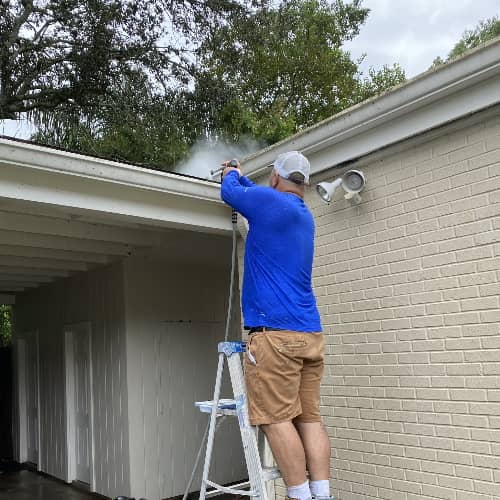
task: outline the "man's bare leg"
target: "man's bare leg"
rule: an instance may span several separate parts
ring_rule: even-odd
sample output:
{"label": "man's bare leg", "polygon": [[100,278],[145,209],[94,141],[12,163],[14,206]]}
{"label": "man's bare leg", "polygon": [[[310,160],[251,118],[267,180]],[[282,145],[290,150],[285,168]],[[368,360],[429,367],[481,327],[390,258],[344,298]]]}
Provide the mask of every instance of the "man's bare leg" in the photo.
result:
{"label": "man's bare leg", "polygon": [[295,421],[294,423],[299,433],[305,453],[307,467],[311,480],[315,481],[320,480],[328,480],[330,473],[330,455],[331,451],[329,437],[324,427],[321,422],[308,423]]}
{"label": "man's bare leg", "polygon": [[300,436],[294,424],[290,421],[281,423],[260,425],[268,440],[275,459],[279,468],[284,481],[287,487],[299,485],[307,481],[306,472],[306,457],[303,444]]}

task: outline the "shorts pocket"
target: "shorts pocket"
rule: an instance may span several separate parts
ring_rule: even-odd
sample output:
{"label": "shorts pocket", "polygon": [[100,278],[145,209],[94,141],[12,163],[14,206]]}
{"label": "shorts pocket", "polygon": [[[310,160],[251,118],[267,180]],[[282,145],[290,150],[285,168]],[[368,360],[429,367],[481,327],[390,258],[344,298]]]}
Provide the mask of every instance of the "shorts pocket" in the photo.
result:
{"label": "shorts pocket", "polygon": [[[257,355],[255,351],[255,345],[252,346],[251,339],[249,339],[244,359],[244,371],[247,394],[247,399],[249,415],[251,420],[261,419],[263,408],[262,401],[262,393],[261,382],[258,363],[257,362]],[[255,362],[251,361],[253,357]]]}
{"label": "shorts pocket", "polygon": [[254,341],[253,343],[254,337],[255,339],[255,334],[251,334],[247,342],[246,347],[246,357],[249,362],[253,365],[257,365],[257,361],[256,346]]}

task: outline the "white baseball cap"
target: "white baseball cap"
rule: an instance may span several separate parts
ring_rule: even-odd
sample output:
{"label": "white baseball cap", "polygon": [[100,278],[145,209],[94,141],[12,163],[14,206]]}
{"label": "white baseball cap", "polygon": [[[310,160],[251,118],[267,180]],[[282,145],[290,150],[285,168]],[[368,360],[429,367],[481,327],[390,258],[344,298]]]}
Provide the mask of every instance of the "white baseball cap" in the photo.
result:
{"label": "white baseball cap", "polygon": [[304,177],[304,182],[308,184],[310,171],[310,164],[307,158],[298,151],[291,151],[280,154],[273,163],[274,168],[279,175],[285,179],[289,178],[290,174],[295,173],[301,173]]}

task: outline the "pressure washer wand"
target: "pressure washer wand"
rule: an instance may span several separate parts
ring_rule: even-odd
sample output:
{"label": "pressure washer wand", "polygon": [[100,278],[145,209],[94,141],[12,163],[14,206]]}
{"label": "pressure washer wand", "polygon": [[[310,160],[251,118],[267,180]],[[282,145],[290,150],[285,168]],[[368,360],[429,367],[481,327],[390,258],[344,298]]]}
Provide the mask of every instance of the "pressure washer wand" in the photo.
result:
{"label": "pressure washer wand", "polygon": [[[237,244],[236,240],[237,234],[237,213],[235,209],[232,209],[232,214],[231,218],[232,224],[232,249],[231,264],[230,281],[228,303],[227,313],[225,327],[225,334],[224,341],[228,342],[233,300],[235,273],[237,265]],[[195,475],[199,465],[204,444],[207,438],[209,432],[210,420],[207,424],[191,475],[184,493],[182,500],[187,500]],[[233,160],[226,162],[217,169],[211,171],[211,175],[215,176],[220,174],[222,183],[222,174],[224,169],[228,166],[238,168],[240,162],[236,159]],[[224,415],[216,421],[215,433],[226,417]]]}
{"label": "pressure washer wand", "polygon": [[222,174],[224,169],[229,166],[230,167],[238,168],[240,165],[238,160],[237,159],[233,159],[228,162],[226,162],[216,169],[212,170],[211,171],[211,175],[214,176],[221,175],[221,181],[222,179]]}
{"label": "pressure washer wand", "polygon": [[[221,178],[221,183],[222,181],[222,176],[223,170],[227,167],[231,167],[238,168],[240,165],[238,159],[235,158],[223,164],[217,169],[211,171],[211,175],[214,176],[220,174]],[[231,218],[232,224],[236,225],[237,223],[237,213],[233,208]]]}

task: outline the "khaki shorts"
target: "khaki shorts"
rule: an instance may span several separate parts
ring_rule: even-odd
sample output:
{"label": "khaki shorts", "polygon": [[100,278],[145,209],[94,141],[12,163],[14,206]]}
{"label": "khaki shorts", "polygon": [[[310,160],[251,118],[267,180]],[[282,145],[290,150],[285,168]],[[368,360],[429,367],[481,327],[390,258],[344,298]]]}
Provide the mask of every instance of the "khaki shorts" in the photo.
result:
{"label": "khaki shorts", "polygon": [[247,344],[247,351],[244,356],[245,375],[248,397],[248,404],[250,423],[256,425],[285,422],[295,419],[304,422],[320,422],[320,384],[323,372],[324,346],[324,335],[320,333],[308,333],[289,331],[269,331],[252,333]]}

